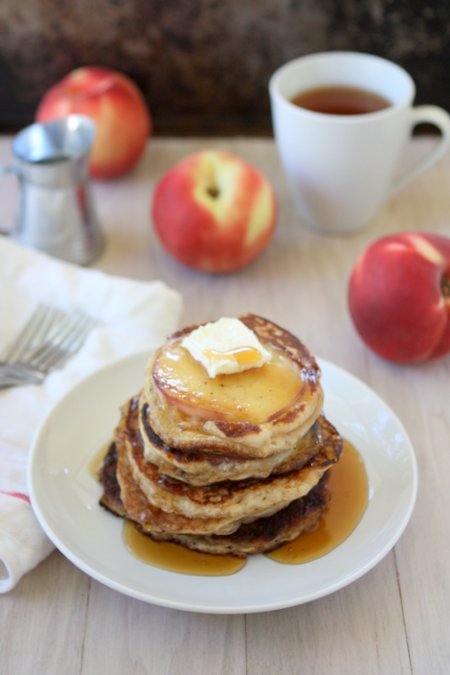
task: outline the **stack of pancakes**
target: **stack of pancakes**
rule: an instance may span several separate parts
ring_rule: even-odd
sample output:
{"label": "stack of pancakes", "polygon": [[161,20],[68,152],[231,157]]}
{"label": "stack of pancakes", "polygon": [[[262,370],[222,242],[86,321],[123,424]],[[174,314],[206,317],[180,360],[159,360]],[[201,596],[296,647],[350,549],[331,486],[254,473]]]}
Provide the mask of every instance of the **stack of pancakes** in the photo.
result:
{"label": "stack of pancakes", "polygon": [[342,439],[322,413],[323,394],[320,382],[320,370],[314,358],[302,343],[291,334],[267,320],[251,314],[240,318],[272,355],[271,361],[261,367],[211,378],[182,345],[183,338],[198,327],[194,326],[174,334],[152,358],[145,374],[143,389],[122,407],[122,414],[99,474],[103,489],[101,504],[118,515],[135,522],[140,530],[154,539],[176,542],[194,550],[216,554],[230,553],[242,557],[254,553],[269,551],[315,527],[328,502],[327,470],[338,460],[342,450]]}

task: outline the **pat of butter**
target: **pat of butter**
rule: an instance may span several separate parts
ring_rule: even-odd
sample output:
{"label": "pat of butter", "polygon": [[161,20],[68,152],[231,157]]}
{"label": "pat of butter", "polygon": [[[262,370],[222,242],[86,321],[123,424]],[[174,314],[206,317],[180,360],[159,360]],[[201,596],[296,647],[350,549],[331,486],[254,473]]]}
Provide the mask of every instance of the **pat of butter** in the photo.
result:
{"label": "pat of butter", "polygon": [[211,378],[221,374],[235,374],[253,368],[258,368],[269,362],[272,355],[262,346],[254,332],[238,319],[232,318],[222,318],[216,321],[201,326],[188,335],[182,340],[181,345],[188,350],[194,359],[202,364]]}

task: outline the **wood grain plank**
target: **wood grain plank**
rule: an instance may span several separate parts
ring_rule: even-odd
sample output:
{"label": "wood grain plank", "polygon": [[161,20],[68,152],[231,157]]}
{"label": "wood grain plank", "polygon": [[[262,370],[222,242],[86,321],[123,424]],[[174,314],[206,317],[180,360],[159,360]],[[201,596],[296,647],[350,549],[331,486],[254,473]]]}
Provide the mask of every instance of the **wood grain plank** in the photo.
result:
{"label": "wood grain plank", "polygon": [[182,673],[246,675],[245,635],[245,618],[241,616],[210,616],[202,614],[194,614],[158,607],[123,596],[93,581],[91,588],[86,628],[86,638],[83,654],[82,674],[89,675],[94,672],[105,673],[109,675],[132,675],[140,673],[154,673],[160,675],[172,675]]}
{"label": "wood grain plank", "polygon": [[31,673],[50,675],[79,675],[81,664],[81,658],[85,629],[85,619],[89,593],[90,579],[55,552],[50,557],[22,579],[16,588],[1,598],[0,605],[0,673],[5,675],[14,674],[19,675]]}
{"label": "wood grain plank", "polygon": [[[412,661],[415,673],[430,672],[444,675],[450,671],[450,633],[447,622],[450,603],[450,521],[448,517],[450,510],[449,478],[450,474],[450,362],[446,360],[420,366],[420,377],[413,366],[403,370],[401,396],[395,396],[395,407],[407,427],[415,445],[420,477],[418,499],[410,524],[396,548],[399,571],[400,584]],[[435,397],[436,390],[449,393],[438,401]],[[386,398],[394,398],[393,392],[384,391]],[[386,385],[379,384],[382,391]],[[419,405],[422,400],[426,405]]]}
{"label": "wood grain plank", "polygon": [[406,675],[411,673],[400,599],[393,556],[392,554],[364,578],[328,597],[299,607],[268,614],[261,614],[247,617],[247,633],[248,675],[270,675],[276,672],[286,675],[336,673],[340,675],[353,675],[358,672],[367,675]]}

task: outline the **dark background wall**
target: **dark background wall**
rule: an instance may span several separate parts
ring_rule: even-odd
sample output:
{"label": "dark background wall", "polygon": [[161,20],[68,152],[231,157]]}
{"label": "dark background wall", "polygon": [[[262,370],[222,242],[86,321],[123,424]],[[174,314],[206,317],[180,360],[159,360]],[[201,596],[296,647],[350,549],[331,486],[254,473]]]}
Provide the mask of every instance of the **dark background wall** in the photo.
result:
{"label": "dark background wall", "polygon": [[189,134],[270,133],[269,106],[267,84],[270,74],[282,63],[301,54],[324,50],[345,49],[365,51],[390,58],[405,67],[417,81],[417,103],[435,103],[450,110],[450,0],[423,2],[419,0],[9,0],[0,0],[0,132],[14,130],[32,121],[38,101],[48,87],[72,69],[81,65],[103,65],[122,70],[134,79],[144,94],[153,113],[156,132]]}

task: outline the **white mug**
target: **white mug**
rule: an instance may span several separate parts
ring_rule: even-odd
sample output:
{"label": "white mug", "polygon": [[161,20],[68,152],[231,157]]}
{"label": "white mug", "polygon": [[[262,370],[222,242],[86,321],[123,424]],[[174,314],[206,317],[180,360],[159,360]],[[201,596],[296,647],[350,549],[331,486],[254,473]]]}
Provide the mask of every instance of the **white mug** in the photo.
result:
{"label": "white mug", "polygon": [[[450,139],[450,118],[447,112],[438,107],[429,105],[412,107],[416,87],[409,74],[396,64],[376,56],[353,52],[327,52],[300,57],[282,66],[272,75],[269,85],[274,133],[281,161],[295,202],[302,220],[316,230],[330,234],[352,233],[366,226],[386,199],[442,156],[448,147]],[[384,109],[369,113],[348,115],[313,112],[292,103],[292,99],[301,92],[326,86],[352,87],[368,90],[388,100],[391,104]],[[440,130],[441,136],[428,153],[399,177],[394,177],[402,153],[415,125],[429,122]]]}

